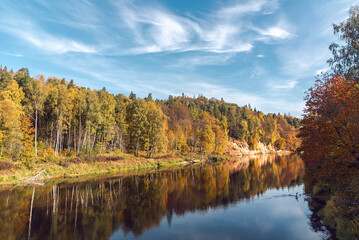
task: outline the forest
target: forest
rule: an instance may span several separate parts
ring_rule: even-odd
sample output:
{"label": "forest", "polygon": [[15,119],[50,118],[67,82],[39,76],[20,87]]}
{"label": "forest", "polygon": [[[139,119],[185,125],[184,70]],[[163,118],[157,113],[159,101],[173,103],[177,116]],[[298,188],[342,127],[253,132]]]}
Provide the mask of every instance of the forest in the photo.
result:
{"label": "forest", "polygon": [[349,18],[338,25],[334,24],[334,32],[344,45],[334,43],[329,47],[334,56],[328,61],[334,72],[319,76],[313,87],[307,92],[305,114],[299,136],[302,140],[302,144],[299,150],[303,153],[303,160],[306,166],[306,191],[312,194],[313,198],[326,206],[319,212],[327,225],[337,230],[337,237],[341,239],[359,239],[359,233],[359,117],[359,77],[358,73],[359,65],[359,48],[357,42],[359,35],[359,5],[351,8]]}
{"label": "forest", "polygon": [[28,68],[22,68],[15,72],[5,67],[0,67],[0,142],[1,148],[0,159],[7,162],[18,161],[31,162],[37,159],[84,156],[114,156],[121,153],[128,153],[138,156],[148,157],[170,155],[184,155],[188,153],[217,154],[226,153],[229,139],[246,141],[251,149],[257,149],[259,142],[273,146],[279,150],[283,149],[294,150],[299,146],[300,142],[296,135],[300,125],[300,119],[293,117],[288,114],[265,114],[248,105],[241,107],[235,104],[227,103],[222,99],[208,99],[201,95],[197,97],[179,96],[170,96],[165,100],[152,99],[151,93],[145,98],[139,98],[132,92],[128,97],[122,94],[111,94],[106,89],[96,90],[75,85],[73,80],[68,81],[54,77],[45,78],[42,74],[31,78]]}

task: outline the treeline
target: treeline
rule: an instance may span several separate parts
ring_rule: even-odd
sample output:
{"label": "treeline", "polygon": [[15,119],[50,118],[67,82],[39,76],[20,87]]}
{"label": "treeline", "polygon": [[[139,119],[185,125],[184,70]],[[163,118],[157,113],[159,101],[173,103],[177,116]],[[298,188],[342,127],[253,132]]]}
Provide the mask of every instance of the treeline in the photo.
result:
{"label": "treeline", "polygon": [[359,233],[359,115],[359,77],[358,73],[359,65],[359,49],[357,43],[359,32],[359,6],[351,8],[349,19],[338,25],[334,25],[334,31],[345,44],[344,47],[334,43],[330,46],[334,56],[328,61],[332,67],[333,72],[319,77],[313,87],[309,89],[306,98],[306,110],[299,136],[303,139],[300,149],[304,153],[303,158],[306,168],[306,190],[316,199],[327,203],[321,212],[324,222],[337,230],[337,238],[342,239],[359,239]]}
{"label": "treeline", "polygon": [[[282,149],[295,150],[300,144],[300,140],[296,137],[297,131],[300,126],[300,119],[286,114],[265,114],[261,111],[257,111],[256,108],[252,109],[250,104],[240,107],[236,104],[226,103],[223,99],[219,100],[213,98],[209,99],[202,96],[190,98],[183,94],[179,97],[169,96],[169,100],[161,100],[157,102],[164,106],[163,109],[166,115],[170,117],[169,127],[178,131],[178,125],[182,126],[184,122],[189,121],[189,117],[194,118],[199,114],[204,112],[208,113],[212,116],[225,124],[229,137],[235,139],[246,141],[249,145],[251,149],[256,150],[259,142],[274,146],[278,149]],[[188,113],[181,114],[182,109]],[[185,120],[184,116],[188,116]],[[186,132],[182,127],[182,131]]]}
{"label": "treeline", "polygon": [[247,141],[252,149],[256,149],[258,141],[274,145],[279,149],[294,149],[299,145],[298,140],[295,136],[299,123],[299,119],[287,115],[265,114],[248,106],[242,107],[214,99],[209,100],[202,96],[197,98],[169,96],[168,100],[153,100],[150,93],[145,99],[138,98],[132,92],[128,97],[122,94],[112,95],[104,89],[97,90],[76,86],[73,81],[53,77],[46,79],[41,75],[31,78],[28,69],[23,68],[16,72],[0,67],[0,131],[1,159],[13,160],[52,156],[74,156],[83,154],[90,155],[103,154],[132,153],[137,156],[144,155],[149,156],[167,154],[185,154],[190,152],[215,153],[222,153],[226,151],[229,137]]}

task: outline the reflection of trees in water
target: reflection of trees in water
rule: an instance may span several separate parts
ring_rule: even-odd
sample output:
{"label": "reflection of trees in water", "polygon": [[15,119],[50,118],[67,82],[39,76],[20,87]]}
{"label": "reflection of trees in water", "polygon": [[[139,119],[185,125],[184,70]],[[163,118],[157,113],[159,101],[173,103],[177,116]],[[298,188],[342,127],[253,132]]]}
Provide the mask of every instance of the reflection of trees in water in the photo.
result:
{"label": "reflection of trees in water", "polygon": [[[37,187],[34,196],[32,187],[20,187],[13,190],[0,192],[0,239],[12,239],[27,238],[28,234],[37,239],[99,239],[109,238],[116,229],[122,229],[126,234],[130,232],[137,236],[154,227],[159,225],[163,217],[167,217],[168,223],[171,223],[173,213],[182,214],[194,210],[202,210],[250,198],[265,191],[269,188],[274,188],[294,186],[301,183],[304,172],[303,164],[297,156],[284,156],[280,157],[272,155],[268,156],[260,156],[255,162],[248,158],[235,159],[218,164],[178,170],[152,173],[142,176],[134,176],[76,184],[62,184],[50,186]],[[31,221],[31,233],[29,229],[29,221],[32,196],[34,197]]]}

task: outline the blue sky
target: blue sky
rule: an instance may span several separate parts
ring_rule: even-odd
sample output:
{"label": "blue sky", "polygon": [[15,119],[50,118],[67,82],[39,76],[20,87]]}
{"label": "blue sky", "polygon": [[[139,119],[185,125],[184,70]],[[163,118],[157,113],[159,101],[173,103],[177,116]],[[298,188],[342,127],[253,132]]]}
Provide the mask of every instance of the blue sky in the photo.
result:
{"label": "blue sky", "polygon": [[290,113],[295,116],[301,116],[304,105],[304,92],[313,84],[317,73],[328,68],[326,61],[331,55],[328,46],[338,38],[333,36],[332,23],[339,23],[347,18],[349,7],[357,1],[343,0],[240,0],[236,1],[202,0],[133,1],[129,0],[113,1],[68,0],[52,1],[2,0],[0,6],[0,63],[15,71],[23,67],[28,67],[31,75],[43,74],[47,77],[53,76],[74,80],[77,85],[99,89],[105,86],[110,93],[123,93],[127,95],[133,90],[140,97],[146,97],[150,91],[155,98],[167,98],[169,94],[178,95],[184,93],[189,96],[201,94],[207,97],[223,98],[228,102],[236,103],[241,106],[250,103],[254,107],[267,113]]}

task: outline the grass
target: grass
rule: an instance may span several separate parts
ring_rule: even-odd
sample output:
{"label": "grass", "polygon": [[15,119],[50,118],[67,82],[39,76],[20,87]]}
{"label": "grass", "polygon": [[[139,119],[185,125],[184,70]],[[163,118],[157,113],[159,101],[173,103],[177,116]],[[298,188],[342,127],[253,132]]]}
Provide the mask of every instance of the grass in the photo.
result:
{"label": "grass", "polygon": [[111,175],[133,173],[137,173],[161,169],[167,169],[180,168],[185,166],[204,163],[208,161],[214,162],[226,160],[230,156],[203,156],[199,154],[193,154],[184,156],[166,156],[150,158],[147,158],[143,156],[135,157],[129,154],[122,154],[119,156],[114,157],[106,156],[100,156],[68,158],[64,157],[56,158],[48,158],[40,159],[25,163],[19,162],[14,162],[11,168],[6,168],[0,171],[0,185],[8,185],[21,183],[22,181],[35,175],[43,169],[53,178],[72,178],[82,176],[94,176]]}

